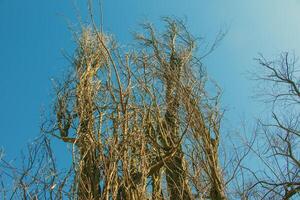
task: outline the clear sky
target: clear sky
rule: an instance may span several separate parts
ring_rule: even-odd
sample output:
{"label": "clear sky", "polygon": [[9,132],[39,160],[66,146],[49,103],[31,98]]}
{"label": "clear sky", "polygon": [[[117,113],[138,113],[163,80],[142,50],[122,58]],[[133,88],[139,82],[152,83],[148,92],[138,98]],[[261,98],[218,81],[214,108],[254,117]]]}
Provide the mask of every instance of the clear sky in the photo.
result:
{"label": "clear sky", "polygon": [[[187,24],[193,34],[198,37],[204,37],[206,42],[211,43],[221,29],[228,29],[227,35],[216,51],[204,60],[210,77],[216,80],[223,89],[223,106],[228,109],[226,117],[228,124],[236,124],[242,115],[250,119],[260,114],[262,110],[253,99],[254,84],[247,77],[248,71],[254,71],[258,64],[252,59],[261,53],[267,56],[274,57],[282,51],[293,51],[300,56],[300,1],[295,0],[176,0],[103,0],[104,31],[114,34],[120,42],[126,44],[132,41],[131,33],[139,29],[138,24],[146,20],[158,24],[161,16],[174,16],[188,20]],[[4,147],[7,157],[14,158],[26,144],[39,134],[42,111],[50,106],[53,99],[52,93],[51,78],[60,77],[69,65],[62,55],[62,50],[66,51],[71,54],[74,47],[71,33],[68,27],[68,20],[76,24],[76,10],[73,3],[75,0],[28,0],[24,1],[16,0],[0,0],[0,130],[0,147]],[[87,10],[85,0],[77,0],[79,8],[84,16]],[[64,155],[59,155],[61,159]]]}

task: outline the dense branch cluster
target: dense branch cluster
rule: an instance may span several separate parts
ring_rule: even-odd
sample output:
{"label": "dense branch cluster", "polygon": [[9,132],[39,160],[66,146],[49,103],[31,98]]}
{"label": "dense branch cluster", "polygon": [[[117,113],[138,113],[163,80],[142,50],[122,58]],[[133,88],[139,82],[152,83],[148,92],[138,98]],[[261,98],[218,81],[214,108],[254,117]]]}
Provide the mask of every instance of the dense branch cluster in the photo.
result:
{"label": "dense branch cluster", "polygon": [[[219,106],[220,93],[216,85],[217,94],[213,96],[207,92],[207,77],[200,58],[195,56],[197,40],[189,33],[181,21],[165,18],[165,32],[160,33],[150,24],[143,24],[144,33],[135,35],[136,43],[132,49],[121,48],[113,38],[98,30],[95,26],[82,28],[76,36],[77,48],[71,60],[72,69],[62,82],[55,85],[55,100],[52,117],[43,124],[42,130],[45,134],[29,147],[28,158],[24,158],[23,169],[16,168],[0,156],[0,198],[45,199],[72,199],[87,200],[91,199],[142,200],[180,200],[210,199],[214,200],[237,199],[289,199],[299,197],[300,187],[299,171],[300,167],[299,153],[299,115],[300,79],[295,57],[290,57],[287,53],[283,54],[278,61],[267,61],[263,56],[257,60],[264,70],[255,77],[270,85],[262,91],[272,105],[272,122],[259,121],[254,140],[241,144],[242,148],[234,147],[229,158],[221,158],[219,149],[221,141],[221,121],[223,113]],[[72,165],[69,171],[63,172],[57,169],[50,143],[49,135],[72,147]],[[263,169],[251,168],[242,162],[251,152],[256,156],[256,160]],[[12,180],[12,185],[6,186],[8,179]],[[206,55],[213,50],[215,43]],[[226,159],[230,162],[221,165]]]}
{"label": "dense branch cluster", "polygon": [[56,121],[49,132],[65,142],[70,143],[74,146],[73,159],[75,163],[74,168],[75,176],[74,187],[76,191],[76,198],[81,199],[191,199],[199,198],[225,199],[225,190],[222,173],[218,159],[219,134],[221,115],[218,106],[218,98],[210,99],[205,91],[205,76],[200,61],[194,57],[195,45],[195,40],[188,32],[181,22],[165,18],[166,32],[162,34],[156,33],[153,27],[145,24],[145,34],[136,34],[138,44],[134,51],[124,52],[112,39],[95,29],[84,28],[78,40],[78,45],[73,64],[74,73],[57,90],[57,100],[55,105]]}

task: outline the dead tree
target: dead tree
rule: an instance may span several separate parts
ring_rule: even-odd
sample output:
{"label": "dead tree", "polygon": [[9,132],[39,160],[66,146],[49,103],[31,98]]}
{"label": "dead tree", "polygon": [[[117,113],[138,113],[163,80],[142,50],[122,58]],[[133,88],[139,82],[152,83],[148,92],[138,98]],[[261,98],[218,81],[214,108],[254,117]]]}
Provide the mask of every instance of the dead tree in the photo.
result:
{"label": "dead tree", "polygon": [[[147,24],[143,25],[143,34],[136,34],[136,43],[133,49],[129,50],[122,49],[112,37],[105,34],[97,29],[93,21],[90,26],[82,28],[75,36],[77,46],[74,55],[70,57],[71,63],[71,71],[62,81],[55,83],[55,100],[52,117],[43,126],[42,130],[72,147],[72,166],[68,177],[72,177],[73,183],[68,185],[69,193],[56,197],[61,199],[65,197],[82,200],[93,199],[111,199],[130,200],[155,199],[159,200],[170,199],[206,199],[221,200],[226,199],[226,194],[222,171],[219,161],[218,149],[220,140],[220,126],[222,115],[219,105],[219,95],[213,96],[208,94],[206,87],[207,77],[200,58],[195,56],[196,50],[196,39],[188,32],[182,21],[165,18],[166,30],[162,33],[156,32],[153,26]],[[57,183],[53,180],[50,190]]]}
{"label": "dead tree", "polygon": [[22,156],[19,164],[8,160],[3,156],[1,151],[0,158],[0,191],[1,199],[5,200],[8,199],[22,199],[26,200],[33,199],[55,199],[72,198],[72,183],[71,179],[72,170],[64,171],[60,171],[57,166],[49,138],[47,138],[44,134],[30,143],[27,147],[26,151],[22,152]]}
{"label": "dead tree", "polygon": [[278,59],[269,61],[261,55],[257,60],[260,65],[262,70],[255,74],[255,78],[259,81],[261,91],[260,95],[266,103],[271,104],[271,108],[268,117],[271,120],[258,120],[259,128],[256,133],[259,139],[257,143],[259,148],[251,148],[257,157],[258,162],[264,170],[260,172],[252,168],[248,170],[251,176],[255,177],[255,182],[250,189],[255,190],[255,196],[261,199],[298,199],[300,194],[300,189],[299,185],[300,181],[299,176],[300,163],[299,156],[299,144],[300,140],[299,117],[300,88],[299,81],[300,79],[299,68],[296,57],[288,53],[282,53]]}

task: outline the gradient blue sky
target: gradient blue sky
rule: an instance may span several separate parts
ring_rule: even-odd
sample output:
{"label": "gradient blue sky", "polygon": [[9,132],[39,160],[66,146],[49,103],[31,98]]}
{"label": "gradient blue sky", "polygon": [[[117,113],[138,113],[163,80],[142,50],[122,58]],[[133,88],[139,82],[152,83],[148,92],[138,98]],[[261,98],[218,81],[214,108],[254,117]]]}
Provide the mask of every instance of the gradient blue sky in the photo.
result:
{"label": "gradient blue sky", "polygon": [[[146,20],[158,24],[161,16],[174,16],[186,19],[188,27],[195,36],[204,37],[206,42],[212,42],[219,31],[228,28],[228,33],[216,51],[204,60],[210,76],[217,81],[224,91],[223,96],[223,106],[227,108],[226,123],[233,127],[243,116],[248,119],[260,115],[263,109],[252,99],[254,83],[247,79],[247,71],[254,71],[258,64],[252,59],[257,56],[259,52],[271,57],[275,57],[282,51],[293,51],[300,56],[300,1],[293,0],[173,0],[103,0],[104,31],[114,34],[121,43],[129,43],[133,40],[131,33],[139,29],[138,24]],[[62,55],[62,49],[71,54],[74,47],[71,33],[68,29],[68,20],[76,24],[76,11],[71,0],[28,0],[24,1],[16,0],[0,0],[0,108],[0,147],[5,149],[8,158],[16,157],[24,146],[39,134],[42,110],[50,106],[52,99],[52,88],[50,79],[54,77],[60,77],[66,69],[68,64]],[[87,10],[85,1],[81,0],[78,6],[84,16]],[[58,156],[63,159],[63,155]]]}

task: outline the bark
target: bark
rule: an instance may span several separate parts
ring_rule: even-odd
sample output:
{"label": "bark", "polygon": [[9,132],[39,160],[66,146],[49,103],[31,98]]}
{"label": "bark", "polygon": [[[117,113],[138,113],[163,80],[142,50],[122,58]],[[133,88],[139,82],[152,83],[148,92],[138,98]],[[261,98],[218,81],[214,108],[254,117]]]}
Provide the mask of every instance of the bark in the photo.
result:
{"label": "bark", "polygon": [[156,172],[152,175],[152,199],[155,200],[161,200],[165,199],[163,197],[161,185],[161,176],[160,171]]}
{"label": "bark", "polygon": [[166,96],[167,110],[165,116],[166,125],[166,129],[168,133],[168,146],[178,146],[175,154],[166,164],[166,177],[167,183],[170,199],[181,199],[188,200],[193,199],[188,185],[184,167],[183,165],[184,161],[184,158],[180,142],[180,138],[178,124],[178,112],[180,101],[179,102],[180,92],[180,84],[181,79],[180,75],[181,71],[181,63],[180,59],[175,56],[176,51],[171,53],[170,60],[169,69],[166,70],[167,72],[165,76],[166,80]]}

